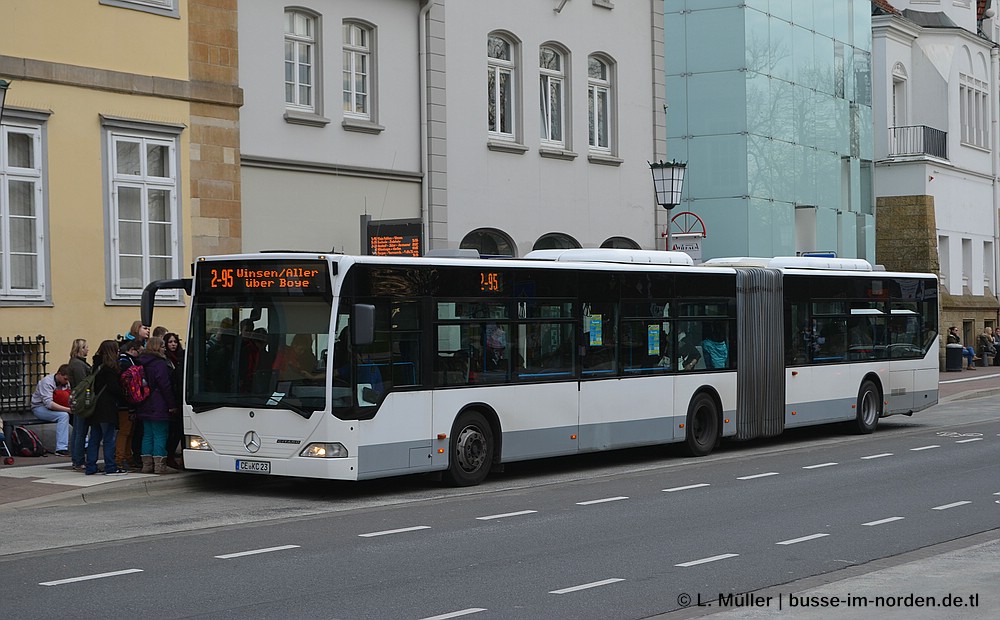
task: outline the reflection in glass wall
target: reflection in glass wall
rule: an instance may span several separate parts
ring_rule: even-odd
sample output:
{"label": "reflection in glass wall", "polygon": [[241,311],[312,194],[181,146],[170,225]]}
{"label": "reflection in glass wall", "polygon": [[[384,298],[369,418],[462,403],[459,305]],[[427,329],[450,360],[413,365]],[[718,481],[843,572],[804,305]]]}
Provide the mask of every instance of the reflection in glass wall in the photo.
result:
{"label": "reflection in glass wall", "polygon": [[[702,242],[702,258],[741,255],[771,256],[810,251],[834,251],[844,258],[861,257],[873,261],[872,184],[862,175],[869,175],[873,151],[871,99],[871,23],[869,2],[794,2],[790,0],[759,0],[739,2],[728,0],[665,0],[665,32],[677,34],[665,40],[668,156],[687,160],[688,174],[682,207],[701,216],[711,234]],[[762,237],[759,231],[743,225],[751,208],[758,212],[763,203],[776,212],[765,220],[788,229]],[[788,214],[801,207],[816,209],[815,231],[803,231]],[[830,237],[818,227],[832,223],[828,230],[841,231],[832,247],[812,247]],[[843,188],[861,188],[846,194]]]}

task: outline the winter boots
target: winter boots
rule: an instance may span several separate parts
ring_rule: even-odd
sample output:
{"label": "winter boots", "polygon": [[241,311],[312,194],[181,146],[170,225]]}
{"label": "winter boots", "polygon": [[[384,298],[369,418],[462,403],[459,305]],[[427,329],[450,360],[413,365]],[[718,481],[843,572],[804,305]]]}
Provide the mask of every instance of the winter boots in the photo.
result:
{"label": "winter boots", "polygon": [[142,463],[142,467],[139,473],[154,473],[154,466],[153,457],[150,455],[141,455]]}
{"label": "winter boots", "polygon": [[178,470],[171,467],[165,463],[165,457],[151,457],[154,464],[153,473],[160,474],[165,474],[178,473]]}

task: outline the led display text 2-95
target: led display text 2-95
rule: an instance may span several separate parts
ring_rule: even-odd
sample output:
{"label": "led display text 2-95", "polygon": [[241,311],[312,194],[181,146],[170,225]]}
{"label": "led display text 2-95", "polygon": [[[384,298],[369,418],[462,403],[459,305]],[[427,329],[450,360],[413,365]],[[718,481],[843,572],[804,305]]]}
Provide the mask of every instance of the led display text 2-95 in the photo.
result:
{"label": "led display text 2-95", "polygon": [[324,264],[296,265],[282,265],[255,263],[246,263],[236,264],[227,262],[218,264],[203,265],[200,271],[200,289],[218,292],[237,293],[248,291],[289,292],[325,292],[328,288],[326,270]]}

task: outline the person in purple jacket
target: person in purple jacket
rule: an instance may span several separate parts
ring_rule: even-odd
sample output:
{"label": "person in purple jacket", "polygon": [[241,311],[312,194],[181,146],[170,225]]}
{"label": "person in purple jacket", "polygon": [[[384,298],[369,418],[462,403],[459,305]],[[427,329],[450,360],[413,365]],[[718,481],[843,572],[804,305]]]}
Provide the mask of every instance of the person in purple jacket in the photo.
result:
{"label": "person in purple jacket", "polygon": [[147,384],[150,389],[150,395],[136,407],[136,418],[142,421],[143,433],[141,456],[143,466],[141,472],[161,474],[177,473],[177,470],[165,464],[170,416],[179,414],[171,380],[171,369],[165,357],[165,347],[163,339],[159,337],[152,337],[147,341],[144,353],[140,356],[139,361],[143,365]]}

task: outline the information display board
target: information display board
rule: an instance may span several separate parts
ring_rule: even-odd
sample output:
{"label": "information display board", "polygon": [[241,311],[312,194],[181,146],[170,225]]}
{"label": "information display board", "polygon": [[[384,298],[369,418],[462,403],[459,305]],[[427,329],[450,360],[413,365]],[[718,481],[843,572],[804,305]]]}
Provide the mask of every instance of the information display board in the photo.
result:
{"label": "information display board", "polygon": [[413,256],[417,257],[422,255],[422,244],[421,240],[422,226],[420,220],[368,220],[367,227],[368,255],[376,256]]}

